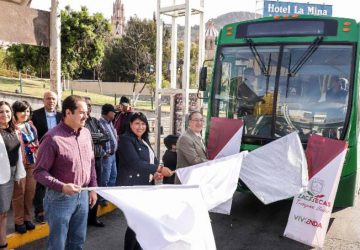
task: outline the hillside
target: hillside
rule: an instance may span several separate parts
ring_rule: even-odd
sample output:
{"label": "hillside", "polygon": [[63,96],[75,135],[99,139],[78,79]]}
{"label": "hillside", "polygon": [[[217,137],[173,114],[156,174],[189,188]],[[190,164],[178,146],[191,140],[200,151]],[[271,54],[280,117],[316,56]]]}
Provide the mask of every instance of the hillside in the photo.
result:
{"label": "hillside", "polygon": [[253,19],[255,18],[255,14],[256,13],[240,11],[242,12],[232,12],[221,15],[213,19],[216,29],[220,30],[223,26],[229,23],[237,22],[247,20]]}
{"label": "hillside", "polygon": [[[236,22],[253,19],[255,18],[255,13],[249,12],[240,11],[238,12],[232,12],[221,15],[215,18],[210,18],[214,21],[216,29],[219,30],[226,24]],[[198,40],[199,27],[200,26],[196,25],[192,27],[191,32],[191,39],[193,42],[197,42]],[[184,32],[184,26],[178,25],[178,38],[179,40],[183,40]],[[171,30],[171,25],[169,25],[167,29]]]}

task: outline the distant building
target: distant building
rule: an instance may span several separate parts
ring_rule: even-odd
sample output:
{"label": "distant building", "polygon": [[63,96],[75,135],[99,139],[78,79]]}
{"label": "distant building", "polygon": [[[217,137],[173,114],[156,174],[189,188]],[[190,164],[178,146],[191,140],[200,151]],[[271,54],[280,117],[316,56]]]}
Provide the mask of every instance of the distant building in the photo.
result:
{"label": "distant building", "polygon": [[0,40],[0,48],[2,48],[6,49],[12,45],[12,44],[13,43],[9,42],[3,40]]}
{"label": "distant building", "polygon": [[113,2],[113,14],[111,18],[112,32],[114,36],[118,36],[120,37],[124,35],[125,33],[125,21],[124,6],[121,0],[116,0],[114,4]]}
{"label": "distant building", "polygon": [[205,55],[206,59],[213,59],[214,57],[216,47],[215,44],[215,40],[218,35],[218,31],[215,27],[215,24],[213,20],[211,19],[206,23],[205,40]]}

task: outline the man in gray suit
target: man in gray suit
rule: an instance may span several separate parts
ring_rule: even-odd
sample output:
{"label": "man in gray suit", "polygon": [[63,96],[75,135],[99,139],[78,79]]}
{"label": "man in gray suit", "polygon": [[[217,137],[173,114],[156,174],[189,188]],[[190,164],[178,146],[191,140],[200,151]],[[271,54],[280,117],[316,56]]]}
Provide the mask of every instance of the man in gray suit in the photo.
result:
{"label": "man in gray suit", "polygon": [[[203,126],[204,119],[202,115],[199,111],[195,111],[190,114],[188,118],[189,122],[188,129],[182,134],[177,143],[177,168],[181,168],[186,167],[193,165],[199,164],[199,163],[207,161],[207,154],[206,147],[202,139],[201,133]],[[179,179],[176,177],[175,183],[180,183]]]}

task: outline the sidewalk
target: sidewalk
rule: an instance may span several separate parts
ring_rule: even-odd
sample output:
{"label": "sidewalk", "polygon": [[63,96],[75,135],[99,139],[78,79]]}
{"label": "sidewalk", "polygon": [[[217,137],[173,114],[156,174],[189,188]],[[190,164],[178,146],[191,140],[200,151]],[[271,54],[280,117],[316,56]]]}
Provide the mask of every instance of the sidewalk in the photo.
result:
{"label": "sidewalk", "polygon": [[[47,237],[49,233],[49,229],[47,224],[36,224],[36,228],[24,234],[21,234],[15,233],[14,226],[13,215],[12,211],[9,211],[8,214],[7,233],[8,233],[7,237],[8,247],[10,249],[19,247],[27,244],[34,241]],[[102,216],[115,210],[116,208],[113,204],[109,203],[106,207],[99,206],[97,214],[98,216]]]}

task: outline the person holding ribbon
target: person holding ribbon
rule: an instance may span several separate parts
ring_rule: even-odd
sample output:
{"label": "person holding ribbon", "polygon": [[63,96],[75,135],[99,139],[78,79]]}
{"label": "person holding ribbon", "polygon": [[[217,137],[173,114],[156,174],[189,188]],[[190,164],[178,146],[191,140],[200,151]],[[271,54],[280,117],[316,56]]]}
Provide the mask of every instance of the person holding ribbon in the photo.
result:
{"label": "person holding ribbon", "polygon": [[[120,136],[119,143],[119,185],[123,186],[144,185],[153,185],[155,179],[161,179],[165,176],[169,176],[173,175],[173,171],[166,167],[159,164],[154,152],[149,141],[149,125],[146,116],[140,112],[134,112],[132,115],[126,132]],[[137,241],[135,232],[130,228],[128,226],[125,236],[125,240],[124,249],[131,250],[137,250],[142,249],[140,245]]]}

